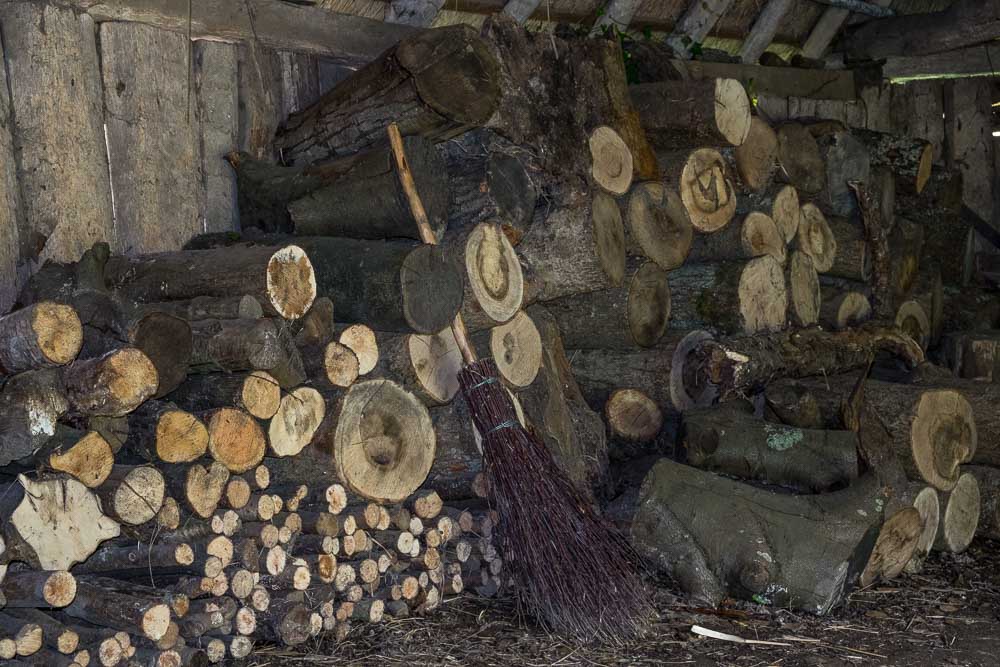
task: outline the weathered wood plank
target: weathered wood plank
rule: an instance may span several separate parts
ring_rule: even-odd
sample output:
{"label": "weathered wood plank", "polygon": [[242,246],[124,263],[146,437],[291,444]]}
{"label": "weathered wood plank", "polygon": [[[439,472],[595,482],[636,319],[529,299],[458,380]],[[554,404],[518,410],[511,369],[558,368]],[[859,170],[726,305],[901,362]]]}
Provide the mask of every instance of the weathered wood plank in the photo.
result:
{"label": "weathered wood plank", "polygon": [[[828,6],[813,28],[802,48],[802,55],[809,58],[819,58],[826,52],[850,14],[848,10]],[[891,0],[874,0],[875,4],[885,7],[891,5]]]}
{"label": "weathered wood plank", "polygon": [[666,43],[681,57],[688,59],[692,56],[692,47],[702,42],[732,3],[732,0],[699,0],[690,4],[684,14],[678,21]]}
{"label": "weathered wood plank", "polygon": [[741,61],[748,64],[755,64],[774,38],[786,14],[793,4],[795,0],[769,0],[754,23],[753,27],[742,45],[739,53]]}
{"label": "weathered wood plank", "polygon": [[199,41],[194,44],[196,97],[200,130],[200,150],[204,220],[203,231],[208,233],[238,230],[238,210],[236,204],[236,186],[235,175],[225,159],[226,154],[238,148],[238,116],[237,46],[217,42]]}
{"label": "weathered wood plank", "polygon": [[32,269],[47,260],[74,261],[96,241],[116,242],[102,122],[102,98],[93,22],[66,9],[35,3],[3,3],[0,10],[12,111],[14,147],[19,157],[18,168],[24,215],[20,236],[21,258]]}
{"label": "weathered wood plank", "polygon": [[[19,229],[23,226],[19,187],[17,178],[10,112],[10,101],[5,67],[0,67],[0,315],[9,311],[15,300],[20,286],[17,273],[20,250],[19,245]],[[0,43],[0,58],[4,54]]]}
{"label": "weathered wood plank", "polygon": [[951,163],[962,171],[963,203],[984,220],[993,220],[994,150],[991,122],[991,85],[988,79],[964,79],[955,81],[946,94],[950,95],[947,105],[948,112],[945,120],[946,138]]}
{"label": "weathered wood plank", "polygon": [[508,0],[503,7],[502,12],[514,18],[518,23],[522,24],[526,22],[538,8],[542,0]]}
{"label": "weathered wood plank", "polygon": [[748,86],[753,82],[753,91],[764,92],[784,97],[796,96],[820,99],[832,99],[849,100],[857,98],[854,75],[851,70],[831,70],[805,69],[786,67],[773,67],[736,63],[721,63],[717,62],[672,60],[673,65],[686,76],[694,79],[711,78],[736,78]]}
{"label": "weathered wood plank", "polygon": [[931,55],[913,56],[893,56],[886,59],[882,69],[884,78],[892,80],[921,79],[951,79],[971,77],[995,77],[1000,66],[1000,44],[974,46]]}
{"label": "weathered wood plank", "polygon": [[444,4],[446,0],[391,0],[386,6],[384,17],[386,23],[409,25],[415,27],[427,27],[431,25]]}
{"label": "weathered wood plank", "polygon": [[[265,46],[321,54],[355,63],[369,61],[413,31],[412,27],[327,11],[321,8],[282,2],[278,0],[213,0],[213,2],[192,2],[191,38],[244,43],[256,42]],[[122,21],[146,23],[166,30],[188,34],[188,0],[59,0],[88,12],[96,21]]]}
{"label": "weathered wood plank", "polygon": [[299,111],[313,104],[320,97],[319,68],[317,57],[311,54],[305,54],[286,51],[281,51],[278,55],[280,60],[281,74],[281,90],[282,94],[281,115],[282,121],[292,113]]}
{"label": "weathered wood plank", "polygon": [[594,23],[591,33],[594,34],[601,33],[605,30],[612,27],[618,30],[624,31],[629,26],[640,3],[640,0],[607,0],[604,4],[603,11],[598,17]]}
{"label": "weathered wood plank", "polygon": [[238,47],[238,69],[239,111],[238,134],[240,150],[262,159],[270,159],[274,157],[273,141],[276,129],[281,121],[282,91],[281,65],[279,56],[273,49],[259,45],[247,44]]}
{"label": "weathered wood plank", "polygon": [[925,139],[932,144],[934,151],[933,158],[936,163],[942,159],[945,133],[943,115],[943,100],[942,81],[913,81],[904,85],[894,85],[891,89],[892,126],[894,132],[907,136]]}
{"label": "weathered wood plank", "polygon": [[100,28],[109,153],[121,250],[128,254],[176,250],[202,230],[200,186],[200,158],[198,139],[198,120],[192,108],[189,114],[188,65],[189,43],[185,36],[138,23],[103,23]]}

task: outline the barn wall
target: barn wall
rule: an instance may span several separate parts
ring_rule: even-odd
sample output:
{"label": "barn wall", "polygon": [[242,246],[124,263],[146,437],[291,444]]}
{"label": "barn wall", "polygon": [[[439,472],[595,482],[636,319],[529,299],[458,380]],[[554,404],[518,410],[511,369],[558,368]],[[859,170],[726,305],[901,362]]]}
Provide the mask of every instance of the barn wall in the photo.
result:
{"label": "barn wall", "polygon": [[115,252],[133,254],[179,249],[194,234],[239,229],[234,175],[223,157],[232,150],[245,150],[263,158],[270,149],[276,126],[289,114],[308,105],[343,75],[343,69],[312,55],[255,46],[196,40],[190,48],[185,35],[134,22],[97,23],[72,9],[19,1],[0,5],[0,31],[4,67],[0,71],[0,313],[9,310],[26,278],[46,261],[72,262],[97,241],[107,241]]}

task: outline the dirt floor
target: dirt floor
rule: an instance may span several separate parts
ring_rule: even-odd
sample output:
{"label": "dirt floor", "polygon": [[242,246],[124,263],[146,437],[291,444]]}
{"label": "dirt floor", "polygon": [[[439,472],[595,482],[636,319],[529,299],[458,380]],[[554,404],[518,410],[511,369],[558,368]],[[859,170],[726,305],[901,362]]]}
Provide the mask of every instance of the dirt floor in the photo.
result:
{"label": "dirt floor", "polygon": [[[646,639],[622,648],[569,645],[519,621],[514,605],[508,601],[459,597],[445,601],[441,611],[427,618],[410,618],[355,629],[344,643],[320,642],[293,650],[263,647],[243,665],[284,667],[314,665],[560,665],[651,665],[828,666],[851,665],[1000,665],[1000,542],[977,541],[964,555],[934,554],[919,575],[911,575],[855,593],[829,617],[820,618],[754,604],[736,603],[720,612],[691,608],[663,581],[656,587],[656,605],[661,616]],[[784,645],[747,645],[700,637],[689,632],[693,624],[745,638],[778,642]]]}

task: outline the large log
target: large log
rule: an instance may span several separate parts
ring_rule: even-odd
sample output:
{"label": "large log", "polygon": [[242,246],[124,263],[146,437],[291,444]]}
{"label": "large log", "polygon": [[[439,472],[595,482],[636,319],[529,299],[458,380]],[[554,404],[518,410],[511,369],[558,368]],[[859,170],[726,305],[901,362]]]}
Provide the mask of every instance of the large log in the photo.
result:
{"label": "large log", "polygon": [[773,257],[765,256],[752,259],[745,263],[727,262],[708,264],[689,264],[668,273],[671,298],[671,326],[680,329],[707,328],[729,333],[741,332],[750,333],[780,329],[784,326],[788,302],[784,272],[780,264]]}
{"label": "large log", "polygon": [[116,417],[127,414],[156,393],[158,382],[158,375],[155,367],[145,354],[134,348],[121,348],[96,358],[76,362],[62,371],[62,382],[70,406],[80,414]]}
{"label": "large log", "polygon": [[653,262],[645,262],[632,268],[622,287],[585,294],[565,297],[547,302],[545,307],[555,320],[562,335],[562,342],[570,349],[599,349],[604,348],[625,349],[654,346],[666,332],[670,316],[670,290],[666,273]]}
{"label": "large log", "polygon": [[628,93],[642,124],[654,146],[664,149],[737,146],[743,144],[750,130],[751,104],[742,84],[735,79],[669,81],[631,85]]}
{"label": "large log", "polygon": [[444,140],[471,128],[485,125],[497,110],[500,98],[499,65],[486,42],[467,26],[458,25],[441,29],[424,31],[402,40],[375,60],[343,81],[311,107],[291,116],[280,130],[276,139],[277,147],[289,164],[305,164],[351,154],[385,140],[385,130],[389,123],[397,122],[404,135],[421,135],[433,141]]}
{"label": "large log", "polygon": [[[883,526],[883,508],[887,494],[870,475],[842,492],[812,496],[785,495],[750,486],[662,459],[644,480],[631,528],[632,544],[658,568],[671,574],[689,595],[712,604],[718,604],[726,594],[749,599],[758,596],[771,604],[807,610],[819,614],[826,614],[858,583],[873,557],[881,554],[874,548]],[[916,535],[895,545],[896,560],[909,560],[916,543]],[[916,510],[912,510],[912,524],[920,524]]]}
{"label": "large log", "polygon": [[629,195],[623,216],[627,231],[626,239],[629,244],[628,250],[633,254],[641,254],[655,262],[665,271],[679,267],[687,257],[693,236],[693,227],[685,206],[674,189],[657,182],[643,182],[634,185]]}
{"label": "large log", "polygon": [[167,631],[169,625],[171,613],[170,607],[158,599],[145,596],[140,593],[132,594],[122,591],[123,585],[115,580],[88,576],[78,579],[77,594],[72,604],[64,609],[67,615],[102,626],[131,633],[141,634],[155,641],[161,638]]}
{"label": "large log", "polygon": [[685,462],[696,467],[745,479],[792,487],[807,492],[820,492],[848,485],[859,476],[857,437],[853,432],[804,429],[767,422],[739,410],[723,407],[688,411],[683,414],[680,444],[684,447]]}
{"label": "large log", "polygon": [[81,348],[83,339],[82,324],[73,307],[51,302],[40,302],[0,318],[0,376],[11,375],[31,369],[64,365],[75,359]]}
{"label": "large log", "polygon": [[317,290],[316,277],[308,256],[300,247],[290,245],[283,247],[247,246],[161,253],[132,258],[116,257],[110,259],[105,270],[105,281],[127,300],[141,303],[206,296],[226,297],[234,294],[251,294],[271,311],[287,319],[297,319],[306,313],[314,300]]}
{"label": "large log", "polygon": [[9,518],[3,526],[3,536],[7,548],[0,556],[0,561],[21,560],[38,569],[55,571],[68,569],[75,563],[84,561],[104,540],[119,536],[120,526],[102,512],[96,496],[77,480],[54,478],[38,482],[19,474],[17,484],[12,485],[2,500],[2,514]]}
{"label": "large log", "polygon": [[[243,229],[254,225],[268,232],[296,233],[300,235],[341,236],[372,239],[395,238],[418,238],[395,168],[391,151],[386,143],[359,154],[317,164],[284,167],[257,160],[245,153],[229,154],[228,159],[236,170],[240,197],[240,222]],[[432,227],[439,239],[448,220],[449,187],[445,163],[431,143],[416,136],[404,139],[405,150]]]}
{"label": "large log", "polygon": [[852,219],[831,216],[826,218],[827,225],[835,241],[836,249],[836,254],[832,265],[825,273],[832,276],[860,282],[867,282],[871,277],[872,265],[867,239],[862,225]]}

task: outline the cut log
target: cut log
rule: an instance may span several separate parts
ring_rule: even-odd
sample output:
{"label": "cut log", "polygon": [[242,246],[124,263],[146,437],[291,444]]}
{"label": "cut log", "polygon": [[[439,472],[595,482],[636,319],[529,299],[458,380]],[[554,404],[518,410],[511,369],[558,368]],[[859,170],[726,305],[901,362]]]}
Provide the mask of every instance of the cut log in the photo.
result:
{"label": "cut log", "polygon": [[[631,529],[633,545],[657,567],[670,573],[693,598],[716,605],[726,594],[746,598],[761,596],[769,603],[824,614],[830,611],[857,583],[871,556],[881,527],[885,492],[869,477],[840,492],[815,496],[795,496],[759,489],[662,459],[644,480]],[[915,543],[900,547],[908,560]],[[728,498],[726,503],[717,502],[720,497]]]}
{"label": "cut log", "polygon": [[940,513],[939,494],[934,488],[916,482],[912,482],[894,490],[894,494],[889,506],[890,510],[899,507],[912,507],[916,509],[922,523],[922,529],[913,555],[903,568],[907,573],[917,573],[922,569],[923,564],[930,552],[938,533],[940,522]]}
{"label": "cut log", "polygon": [[22,570],[14,572],[9,572],[0,584],[0,591],[6,599],[6,608],[57,608],[64,607],[72,602],[76,594],[76,581],[74,576],[66,571],[43,571]]}
{"label": "cut log", "polygon": [[64,365],[74,360],[81,349],[83,338],[82,324],[75,310],[69,306],[46,301],[37,303],[0,318],[0,375],[11,375],[31,369]]}
{"label": "cut log", "polygon": [[429,405],[447,404],[451,401],[458,389],[457,374],[462,366],[461,354],[449,327],[434,335],[410,334],[378,334],[379,357],[377,369],[379,375],[392,378]]}
{"label": "cut log", "polygon": [[871,316],[871,307],[867,297],[863,293],[855,291],[848,291],[833,287],[821,287],[821,304],[819,322],[825,327],[835,330],[841,330],[855,327],[869,320]]}
{"label": "cut log", "polygon": [[930,342],[932,334],[930,321],[923,307],[916,300],[909,300],[902,303],[897,310],[894,319],[894,326],[919,344],[922,348],[926,350]]}
{"label": "cut log", "polygon": [[359,364],[358,375],[367,375],[376,367],[380,354],[375,333],[367,326],[363,324],[355,324],[347,327],[339,334],[339,342],[355,353]]}
{"label": "cut log", "polygon": [[911,220],[923,226],[924,231],[920,262],[941,267],[942,282],[947,286],[962,287],[968,286],[972,279],[975,262],[975,234],[972,226],[959,218],[932,211],[930,215],[919,215],[919,210],[908,209],[907,213]]}
{"label": "cut log", "polygon": [[653,400],[640,390],[628,388],[613,391],[605,405],[604,413],[612,440],[634,443],[649,443],[657,437],[663,424],[663,413]]}
{"label": "cut log", "polygon": [[179,500],[198,517],[209,518],[216,511],[230,477],[229,471],[222,463],[215,461],[206,467],[198,463],[185,468],[168,468],[166,476],[168,486],[172,495]]}
{"label": "cut log", "polygon": [[706,262],[745,259],[764,256],[771,256],[783,266],[786,260],[786,242],[783,232],[779,231],[774,221],[765,213],[755,211],[750,213],[740,221],[731,223],[722,229],[709,234],[699,234],[694,237],[687,259],[692,262]]}
{"label": "cut log", "polygon": [[930,266],[919,269],[911,287],[908,296],[922,307],[930,322],[930,345],[937,345],[940,340],[944,327],[944,295],[940,269],[935,266]]}
{"label": "cut log", "polygon": [[268,434],[269,451],[276,456],[293,456],[299,453],[313,438],[325,415],[325,403],[318,391],[309,387],[301,387],[285,395],[282,399],[278,410],[270,422]]}
{"label": "cut log", "polygon": [[827,183],[825,162],[821,156],[817,142],[806,126],[796,123],[784,123],[777,129],[779,173],[781,178],[794,186],[801,193],[811,197],[821,192]]}
{"label": "cut log", "polygon": [[452,231],[486,222],[499,224],[505,235],[515,246],[530,227],[538,196],[538,190],[521,158],[523,150],[491,132],[483,130],[471,132],[442,145],[448,164],[451,198],[448,213],[448,226]]}
{"label": "cut log", "polygon": [[162,397],[175,389],[186,379],[193,350],[192,330],[188,321],[168,314],[151,312],[144,315],[128,327],[127,337],[130,344],[147,356],[157,371],[158,383],[157,391],[154,397]]}
{"label": "cut log", "polygon": [[[624,229],[615,204],[606,195],[596,194],[592,205],[558,209],[549,215],[543,225],[533,225],[529,232],[517,247],[529,284],[525,302],[546,301],[564,296],[586,293],[621,285],[625,271],[625,252]],[[606,209],[615,215],[602,214]]]}
{"label": "cut log", "polygon": [[693,236],[693,228],[685,206],[674,189],[657,182],[644,182],[634,185],[628,198],[624,216],[628,241],[635,244],[636,248],[629,248],[630,252],[642,254],[666,271],[679,267],[687,256]]}
{"label": "cut log", "polygon": [[0,433],[4,434],[0,445],[0,466],[30,455],[49,440],[56,432],[57,420],[70,410],[58,369],[46,369],[25,372],[7,380],[0,395]]}
{"label": "cut log", "polygon": [[[930,387],[882,382],[868,380],[865,394],[867,401],[879,416],[892,439],[891,445],[909,475],[914,479],[922,480],[941,491],[948,491],[954,488],[961,474],[960,465],[970,461],[984,462],[990,459],[989,453],[977,453],[981,440],[990,450],[988,436],[978,437],[977,432],[983,427],[988,434],[990,413],[976,410],[969,401],[980,399],[980,394],[971,394],[948,387]],[[825,423],[836,423],[841,407],[841,399],[849,395],[856,378],[852,374],[812,380],[806,379],[798,381],[812,391]],[[993,385],[978,385],[985,389]]]}
{"label": "cut log", "polygon": [[737,477],[816,493],[848,485],[859,476],[856,433],[848,431],[825,431],[804,429],[767,422],[732,408],[712,408],[685,412],[683,416],[681,438],[688,464],[703,469]]}
{"label": "cut log", "polygon": [[791,252],[786,271],[787,287],[789,307],[788,316],[789,321],[796,326],[805,327],[816,324],[819,319],[822,305],[822,294],[818,276],[810,256],[797,250]]}
{"label": "cut log", "polygon": [[941,518],[934,546],[934,550],[961,553],[967,549],[976,534],[981,512],[981,503],[980,490],[977,477],[967,472],[963,472],[952,490],[940,493]]}
{"label": "cut log", "polygon": [[963,466],[963,472],[974,476],[978,484],[980,500],[980,517],[977,526],[977,534],[994,540],[1000,537],[1000,470],[991,466]]}
{"label": "cut log", "polygon": [[836,252],[832,266],[825,273],[830,276],[839,277],[858,282],[867,282],[871,279],[872,269],[871,257],[866,235],[862,225],[846,218],[838,217],[827,217],[826,222],[835,243]]}
{"label": "cut log", "polygon": [[652,347],[661,339],[666,331],[670,317],[671,299],[667,275],[655,262],[645,262],[630,268],[624,286],[582,295],[570,296],[547,302],[546,309],[554,317],[562,336],[563,343],[570,349],[597,349],[606,348],[627,350],[636,347]]}
{"label": "cut log", "polygon": [[234,408],[221,408],[210,413],[206,423],[208,428],[209,438],[208,450],[212,458],[226,466],[233,473],[240,474],[248,471],[260,464],[263,459],[266,447],[266,439],[261,427],[247,412]]}
{"label": "cut log", "polygon": [[[254,226],[269,232],[295,233],[306,236],[341,236],[367,239],[418,238],[394,165],[392,154],[387,143],[361,153],[331,161],[294,167],[283,167],[256,160],[246,153],[233,153],[226,157],[237,172],[240,197],[240,221],[243,229]],[[404,146],[432,227],[440,240],[447,222],[449,195],[449,187],[445,163],[431,143],[418,136],[404,139]]]}
{"label": "cut log", "polygon": [[101,507],[96,497],[81,483],[72,479],[50,479],[37,482],[19,474],[17,485],[13,485],[2,501],[3,515],[10,518],[3,526],[3,535],[8,549],[0,555],[2,561],[21,560],[38,569],[54,571],[67,570],[75,563],[85,560],[102,541],[119,536],[120,526],[101,512]]}
{"label": "cut log", "polygon": [[148,461],[162,461],[168,463],[180,463],[192,461],[204,455],[208,446],[208,432],[203,423],[194,415],[178,408],[172,403],[160,401],[147,401],[129,416],[129,430],[128,439],[125,444],[134,453],[140,455]]}
{"label": "cut log", "polygon": [[284,247],[250,246],[162,253],[133,258],[115,257],[109,260],[105,273],[105,280],[128,301],[146,303],[177,299],[190,299],[201,296],[228,297],[234,294],[250,294],[270,311],[288,319],[297,319],[306,313],[314,300],[317,290],[316,278],[309,258],[299,246],[289,245]]}
{"label": "cut log", "polygon": [[847,184],[852,181],[870,183],[873,175],[868,148],[842,124],[833,122],[820,122],[807,127],[817,141],[820,156],[824,164],[824,184],[814,201],[826,213],[833,216],[849,217],[857,214],[858,208],[854,194]]}
{"label": "cut log", "polygon": [[260,319],[263,315],[263,309],[258,299],[250,295],[225,297],[209,297],[203,296],[185,300],[157,302],[136,305],[133,317],[137,320],[149,313],[161,313],[192,322],[208,319]]}
{"label": "cut log", "polygon": [[377,502],[400,502],[418,488],[426,477],[434,459],[435,435],[427,409],[417,398],[390,380],[372,380],[354,384],[328,412],[337,426],[321,436],[317,444],[318,453],[330,458],[338,478],[355,492]]}
{"label": "cut log", "polygon": [[154,518],[162,506],[165,493],[165,482],[163,476],[157,469],[147,466],[138,466],[116,465],[107,479],[95,492],[101,500],[102,510],[122,523],[135,526],[142,524]]}
{"label": "cut log", "polygon": [[444,247],[445,255],[464,269],[465,283],[465,295],[463,301],[463,318],[468,326],[474,330],[486,328],[509,321],[522,305],[524,294],[524,279],[520,263],[513,247],[500,226],[495,224],[480,223],[473,226],[463,228],[449,239]]}
{"label": "cut log", "polygon": [[852,129],[851,133],[867,147],[872,166],[884,166],[889,168],[900,181],[904,181],[908,190],[920,194],[930,178],[934,151],[932,143],[919,138],[860,129]]}
{"label": "cut log", "polygon": [[591,162],[590,175],[596,185],[609,194],[616,197],[625,194],[631,186],[633,177],[633,158],[628,146],[622,138],[612,127],[601,126],[594,129],[588,140]]}
{"label": "cut log", "polygon": [[77,594],[72,604],[64,609],[67,615],[101,626],[132,633],[138,633],[154,641],[158,640],[167,632],[171,614],[170,607],[156,599],[138,595],[132,595],[121,591],[122,586],[116,580],[89,576],[78,579]]}
{"label": "cut log", "polygon": [[[38,626],[43,630],[43,641],[45,645],[65,655],[74,655],[81,646],[79,634],[67,625],[59,621],[49,614],[35,609],[16,609],[8,608],[4,611],[7,615]],[[82,667],[84,663],[77,661]]]}
{"label": "cut log", "polygon": [[507,323],[493,328],[489,333],[489,353],[496,363],[501,377],[506,383],[515,388],[523,388],[531,384],[538,373],[542,361],[543,351],[539,332],[531,318],[523,311],[519,311],[517,315]]}
{"label": "cut log", "polygon": [[[113,468],[115,455],[113,450],[105,438],[95,431],[90,431],[83,434],[65,447],[54,450],[48,456],[48,466],[53,470],[67,474],[79,481],[89,488],[95,488],[105,481]],[[74,435],[79,436],[82,432],[76,431]]]}
{"label": "cut log", "polygon": [[358,378],[360,366],[357,354],[348,346],[335,341],[312,347],[300,348],[306,373],[312,385],[321,390],[333,390],[350,386]]}
{"label": "cut log", "polygon": [[244,320],[234,319],[230,320],[204,320],[196,322],[192,328],[194,349],[191,359],[191,370],[198,372],[228,372],[254,370],[273,370],[287,363],[287,351],[279,332],[279,325],[270,319]]}
{"label": "cut log", "polygon": [[837,240],[832,231],[826,218],[817,206],[811,203],[805,203],[801,208],[799,226],[795,241],[796,248],[810,256],[818,273],[826,273],[832,268],[838,253]]}
{"label": "cut log", "polygon": [[121,416],[130,412],[156,393],[158,378],[156,369],[145,354],[134,348],[123,348],[109,352],[98,358],[78,361],[62,370],[62,380],[70,405],[75,411],[86,415]]}
{"label": "cut log", "polygon": [[778,150],[778,142],[777,135],[767,122],[759,116],[751,116],[747,134],[742,144],[738,145],[734,151],[734,159],[736,171],[744,188],[753,192],[761,192],[771,183],[776,169]]}
{"label": "cut log", "polygon": [[667,187],[676,187],[695,230],[705,233],[717,231],[729,223],[735,213],[737,196],[730,177],[727,163],[719,152],[710,148],[673,152],[661,156],[661,165],[665,174]]}
{"label": "cut log", "polygon": [[801,209],[798,194],[794,186],[786,184],[773,184],[760,193],[751,193],[738,201],[737,215],[746,215],[755,210],[768,214],[782,233],[786,243],[791,243],[796,236],[800,227]]}
{"label": "cut log", "polygon": [[246,374],[239,373],[205,374],[191,376],[177,389],[170,394],[169,401],[186,410],[194,412],[221,407],[237,407],[259,419],[270,419],[278,409],[281,389],[277,381],[265,371],[254,371]]}
{"label": "cut log", "polygon": [[682,329],[709,328],[729,333],[738,332],[752,333],[779,329],[784,327],[788,303],[784,272],[780,264],[773,257],[757,257],[745,263],[728,262],[709,264],[688,264],[668,274],[671,298],[671,326]]}
{"label": "cut log", "polygon": [[340,83],[311,107],[291,116],[279,131],[276,141],[278,149],[289,164],[305,164],[354,153],[384,140],[386,126],[396,121],[404,135],[421,135],[433,141],[445,140],[470,128],[485,125],[497,109],[500,97],[498,62],[485,42],[470,27],[458,25],[442,29],[425,31],[402,40],[371,63]]}
{"label": "cut log", "polygon": [[751,124],[751,104],[743,85],[736,79],[717,79],[669,81],[631,85],[629,91],[631,101],[651,142],[655,147],[663,149],[739,146],[746,140]]}
{"label": "cut log", "polygon": [[18,618],[10,616],[0,611],[0,627],[5,643],[0,643],[5,655],[10,654],[4,660],[12,660],[18,657],[32,656],[39,652],[43,645],[43,629],[35,623],[25,622]]}

